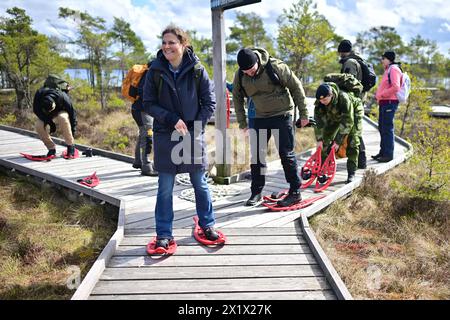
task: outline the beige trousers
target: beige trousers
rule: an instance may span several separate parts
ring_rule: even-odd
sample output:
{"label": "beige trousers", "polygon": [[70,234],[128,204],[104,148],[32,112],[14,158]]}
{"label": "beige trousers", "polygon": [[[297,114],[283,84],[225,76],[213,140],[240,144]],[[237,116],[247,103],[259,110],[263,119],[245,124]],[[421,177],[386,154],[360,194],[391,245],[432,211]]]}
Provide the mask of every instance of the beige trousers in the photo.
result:
{"label": "beige trousers", "polygon": [[[55,124],[59,127],[62,132],[66,145],[74,145],[74,139],[72,134],[69,116],[67,112],[60,112],[57,116],[52,119]],[[38,119],[36,123],[36,127],[35,128],[39,136],[47,148],[48,149],[55,149],[56,145],[52,140],[45,126],[44,122]]]}

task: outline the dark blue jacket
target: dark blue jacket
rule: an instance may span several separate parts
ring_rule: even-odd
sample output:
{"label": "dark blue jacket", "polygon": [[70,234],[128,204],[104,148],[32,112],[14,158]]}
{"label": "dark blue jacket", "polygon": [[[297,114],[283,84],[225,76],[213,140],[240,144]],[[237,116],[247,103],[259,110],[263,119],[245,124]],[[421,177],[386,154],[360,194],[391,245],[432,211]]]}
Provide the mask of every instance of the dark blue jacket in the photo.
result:
{"label": "dark blue jacket", "polygon": [[[157,171],[175,174],[200,170],[205,170],[207,166],[206,146],[204,136],[204,129],[215,108],[216,103],[213,84],[210,80],[205,69],[201,67],[201,75],[199,83],[199,92],[197,92],[194,70],[194,66],[199,62],[198,57],[188,48],[184,54],[176,81],[169,67],[169,63],[160,50],[146,75],[143,94],[144,111],[148,112],[154,119],[153,127],[154,157],[154,166]],[[189,135],[180,138],[174,127],[180,119],[185,122],[189,130]],[[161,78],[161,82],[155,79],[155,71]],[[199,129],[194,131],[194,122],[196,122],[195,127]],[[182,145],[188,148],[182,149]]]}

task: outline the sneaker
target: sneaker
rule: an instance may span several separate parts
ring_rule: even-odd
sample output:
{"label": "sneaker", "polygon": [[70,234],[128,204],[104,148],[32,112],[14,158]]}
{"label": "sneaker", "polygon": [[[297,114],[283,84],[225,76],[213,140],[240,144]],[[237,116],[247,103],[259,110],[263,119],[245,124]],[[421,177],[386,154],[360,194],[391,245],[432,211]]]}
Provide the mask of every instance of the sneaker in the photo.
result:
{"label": "sneaker", "polygon": [[256,194],[252,193],[250,198],[247,201],[245,205],[248,206],[253,206],[257,204],[261,199],[261,193]]}
{"label": "sneaker", "polygon": [[162,238],[163,239],[158,239],[156,240],[155,249],[161,247],[167,249],[169,248],[170,239]]}
{"label": "sneaker", "polygon": [[394,159],[391,157],[387,157],[381,156],[383,157],[378,157],[380,158],[376,159],[378,162],[382,162],[383,163],[392,161]]}
{"label": "sneaker", "polygon": [[355,172],[349,172],[348,175],[348,177],[346,182],[347,184],[353,182],[355,178]]}
{"label": "sneaker", "polygon": [[56,155],[56,150],[54,149],[49,149],[48,154],[47,152],[47,157],[54,156]]}
{"label": "sneaker", "polygon": [[132,167],[136,169],[141,169],[142,166],[140,165],[142,164],[134,163],[133,162]]}
{"label": "sneaker", "polygon": [[302,199],[300,192],[300,191],[296,190],[298,191],[289,191],[288,195],[283,199],[277,202],[278,206],[283,207],[287,207],[297,203],[301,201]]}
{"label": "sneaker", "polygon": [[219,237],[219,235],[213,227],[208,227],[204,229],[203,228],[203,232],[207,240],[214,241],[218,239]]}

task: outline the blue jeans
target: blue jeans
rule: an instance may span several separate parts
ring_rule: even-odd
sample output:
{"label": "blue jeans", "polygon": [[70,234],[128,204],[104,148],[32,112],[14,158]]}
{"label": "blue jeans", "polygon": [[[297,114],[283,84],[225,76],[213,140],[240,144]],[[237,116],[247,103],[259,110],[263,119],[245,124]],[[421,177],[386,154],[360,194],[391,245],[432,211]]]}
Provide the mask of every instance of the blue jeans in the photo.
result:
{"label": "blue jeans", "polygon": [[[172,226],[174,217],[173,206],[173,189],[176,175],[169,173],[159,172],[158,189],[155,211],[155,216],[157,239],[163,238],[172,239]],[[190,174],[190,179],[195,191],[196,209],[199,220],[200,227],[204,228],[213,226],[215,221],[211,198],[204,171],[199,170]]]}
{"label": "blue jeans", "polygon": [[394,148],[394,119],[395,113],[398,108],[398,103],[391,103],[379,106],[379,129],[381,141],[380,144],[380,151],[379,153],[382,157],[393,158]]}

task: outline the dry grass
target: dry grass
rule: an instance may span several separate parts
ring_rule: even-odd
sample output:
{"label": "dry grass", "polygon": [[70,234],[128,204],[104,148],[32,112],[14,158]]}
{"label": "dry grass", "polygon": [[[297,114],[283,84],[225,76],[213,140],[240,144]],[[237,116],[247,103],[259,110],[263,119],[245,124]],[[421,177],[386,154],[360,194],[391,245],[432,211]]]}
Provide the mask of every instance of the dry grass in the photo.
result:
{"label": "dry grass", "polygon": [[367,174],[363,185],[348,198],[334,203],[327,210],[311,219],[311,223],[322,246],[353,296],[358,299],[450,299],[450,225],[449,220],[450,206],[449,202],[436,202],[413,198],[391,186],[396,182],[414,185],[413,169],[410,164],[405,164],[382,176],[376,176],[371,173]]}
{"label": "dry grass", "polygon": [[12,178],[0,173],[0,183],[2,187],[0,191],[0,245],[0,300],[13,299],[69,299],[75,291],[66,285],[74,274],[70,268],[79,268],[82,278],[86,273],[116,228],[116,223],[110,214],[106,213],[104,207],[83,203],[71,203],[65,199],[63,195],[53,189],[44,188],[32,184],[28,181],[17,177]]}

